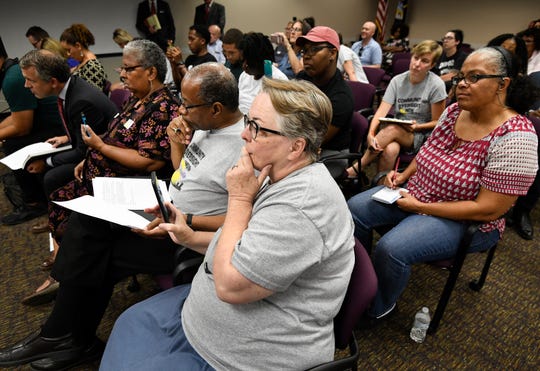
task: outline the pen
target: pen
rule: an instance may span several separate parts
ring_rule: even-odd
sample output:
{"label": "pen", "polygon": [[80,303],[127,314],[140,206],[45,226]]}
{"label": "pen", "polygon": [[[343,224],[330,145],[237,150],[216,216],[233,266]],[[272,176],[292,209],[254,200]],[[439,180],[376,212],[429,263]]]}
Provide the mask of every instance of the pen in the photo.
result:
{"label": "pen", "polygon": [[87,129],[87,124],[86,117],[84,113],[85,112],[81,112],[81,114],[82,124],[83,124],[85,128],[85,132],[87,136],[91,136],[91,135]]}
{"label": "pen", "polygon": [[392,177],[392,182],[393,184],[391,185],[395,186],[394,183],[396,178],[399,165],[400,161],[400,158],[398,157],[395,164],[394,173]]}

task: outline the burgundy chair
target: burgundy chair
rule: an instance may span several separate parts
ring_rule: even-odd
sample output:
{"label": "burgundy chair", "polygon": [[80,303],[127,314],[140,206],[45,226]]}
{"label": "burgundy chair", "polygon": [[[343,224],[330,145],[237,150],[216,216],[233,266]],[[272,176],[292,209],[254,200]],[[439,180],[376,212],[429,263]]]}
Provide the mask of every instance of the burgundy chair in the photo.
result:
{"label": "burgundy chair", "polygon": [[363,67],[365,73],[368,80],[370,84],[374,85],[375,87],[379,87],[381,84],[386,73],[383,68],[367,67]]}
{"label": "burgundy chair", "polygon": [[355,237],[355,263],[344,301],[338,314],[334,319],[334,331],[336,348],[341,349],[349,348],[349,353],[345,358],[341,358],[309,369],[310,371],[353,370],[357,370],[357,365],[359,357],[359,351],[353,331],[360,318],[370,305],[377,291],[377,278],[369,256],[366,250],[360,242]]}
{"label": "burgundy chair", "polygon": [[[333,160],[344,159],[349,159],[349,167],[355,160],[360,161],[362,155],[361,153],[369,125],[368,119],[358,112],[354,111],[351,120],[351,135],[349,149],[349,153],[340,153],[320,158],[318,162],[325,163]],[[359,171],[355,178],[348,178],[348,177],[345,171],[340,176],[335,178],[346,199],[347,199],[361,191],[364,184]]]}
{"label": "burgundy chair", "polygon": [[[449,275],[439,300],[428,330],[428,334],[435,334],[442,318],[447,305],[460,273],[467,254],[469,254],[468,250],[474,234],[478,229],[479,225],[476,223],[470,223],[461,241],[455,256],[451,259],[430,262],[428,263],[441,268],[448,269]],[[486,257],[479,279],[469,282],[469,288],[477,292],[481,290],[484,284],[498,244],[497,243],[482,253],[486,253]]]}
{"label": "burgundy chair", "polygon": [[394,53],[392,57],[392,64],[396,61],[401,59],[405,59],[410,60],[411,58],[411,53],[409,52],[397,52],[399,53]]}
{"label": "burgundy chair", "polygon": [[353,95],[354,103],[354,111],[358,111],[366,118],[374,114],[373,103],[374,105],[374,99],[376,92],[376,87],[372,84],[355,81],[345,80],[351,89]]}
{"label": "burgundy chair", "polygon": [[395,61],[392,65],[392,76],[395,76],[409,70],[410,61],[410,57],[409,59],[402,58]]}
{"label": "burgundy chair", "polygon": [[386,81],[390,81],[390,76],[386,74],[385,70],[381,68],[369,67],[363,67],[367,78],[370,84],[374,85],[376,88],[376,94],[377,100],[376,105],[378,106],[381,100],[386,88]]}
{"label": "burgundy chair", "polygon": [[111,91],[109,95],[109,99],[115,104],[120,111],[123,111],[125,103],[130,99],[131,93],[129,90],[125,89],[116,89]]}

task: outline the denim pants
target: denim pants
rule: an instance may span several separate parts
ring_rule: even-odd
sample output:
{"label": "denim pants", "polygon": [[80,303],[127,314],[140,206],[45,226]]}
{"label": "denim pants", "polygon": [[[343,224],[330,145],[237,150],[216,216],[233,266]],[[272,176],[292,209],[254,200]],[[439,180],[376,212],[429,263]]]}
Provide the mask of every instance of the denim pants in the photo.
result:
{"label": "denim pants", "polygon": [[[394,227],[382,236],[378,242],[372,255],[372,260],[378,280],[378,292],[367,314],[374,317],[384,314],[392,307],[406,287],[410,274],[412,264],[451,258],[457,251],[460,241],[466,230],[466,223],[443,218],[406,212],[398,208],[396,204],[388,205],[371,199],[371,195],[383,187],[379,186],[359,194],[350,199],[348,203],[355,225],[355,235],[368,250],[372,243],[372,230],[385,225]],[[483,251],[494,245],[500,238],[498,229],[487,233],[477,231],[473,237],[469,252]]]}
{"label": "denim pants", "polygon": [[143,370],[148,371],[174,370],[199,371],[203,370],[207,371],[214,370],[191,346],[184,333],[181,322],[181,313],[183,304],[189,293],[191,285],[189,284],[172,288],[154,296],[127,309],[117,320],[108,341],[100,366],[101,371]]}

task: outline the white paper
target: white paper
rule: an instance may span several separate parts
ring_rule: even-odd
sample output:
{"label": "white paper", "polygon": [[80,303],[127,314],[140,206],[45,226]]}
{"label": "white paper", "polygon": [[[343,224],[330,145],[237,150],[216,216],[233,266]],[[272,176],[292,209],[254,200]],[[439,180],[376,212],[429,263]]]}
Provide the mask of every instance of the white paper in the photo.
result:
{"label": "white paper", "polygon": [[388,204],[392,204],[393,203],[397,200],[402,197],[399,191],[403,191],[408,192],[408,190],[404,188],[399,188],[393,189],[386,187],[385,187],[380,190],[372,195],[371,198],[377,201]]}
{"label": "white paper", "polygon": [[69,145],[54,148],[51,143],[45,142],[40,142],[38,143],[34,143],[24,147],[15,152],[10,155],[0,159],[0,162],[9,167],[10,169],[15,170],[24,169],[27,161],[33,157],[36,157],[54,153],[63,151],[73,148]]}
{"label": "white paper", "polygon": [[[152,187],[150,179],[139,178],[97,177],[92,180],[94,193],[94,197],[109,204],[131,210],[141,210],[156,206],[158,202]],[[159,183],[165,202],[170,201],[170,198],[165,181],[160,180]]]}
{"label": "white paper", "polygon": [[54,203],[71,210],[87,215],[128,227],[143,229],[149,224],[149,220],[125,208],[113,205],[105,201],[101,200],[89,195],[86,195],[81,197],[67,201],[53,201]]}

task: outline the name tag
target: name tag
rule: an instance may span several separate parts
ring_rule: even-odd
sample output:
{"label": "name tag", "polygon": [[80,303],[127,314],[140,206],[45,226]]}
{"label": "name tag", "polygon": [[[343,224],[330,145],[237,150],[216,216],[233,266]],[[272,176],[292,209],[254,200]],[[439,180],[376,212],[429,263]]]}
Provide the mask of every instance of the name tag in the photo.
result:
{"label": "name tag", "polygon": [[131,119],[127,120],[124,124],[124,126],[127,130],[128,129],[134,124],[134,121]]}

